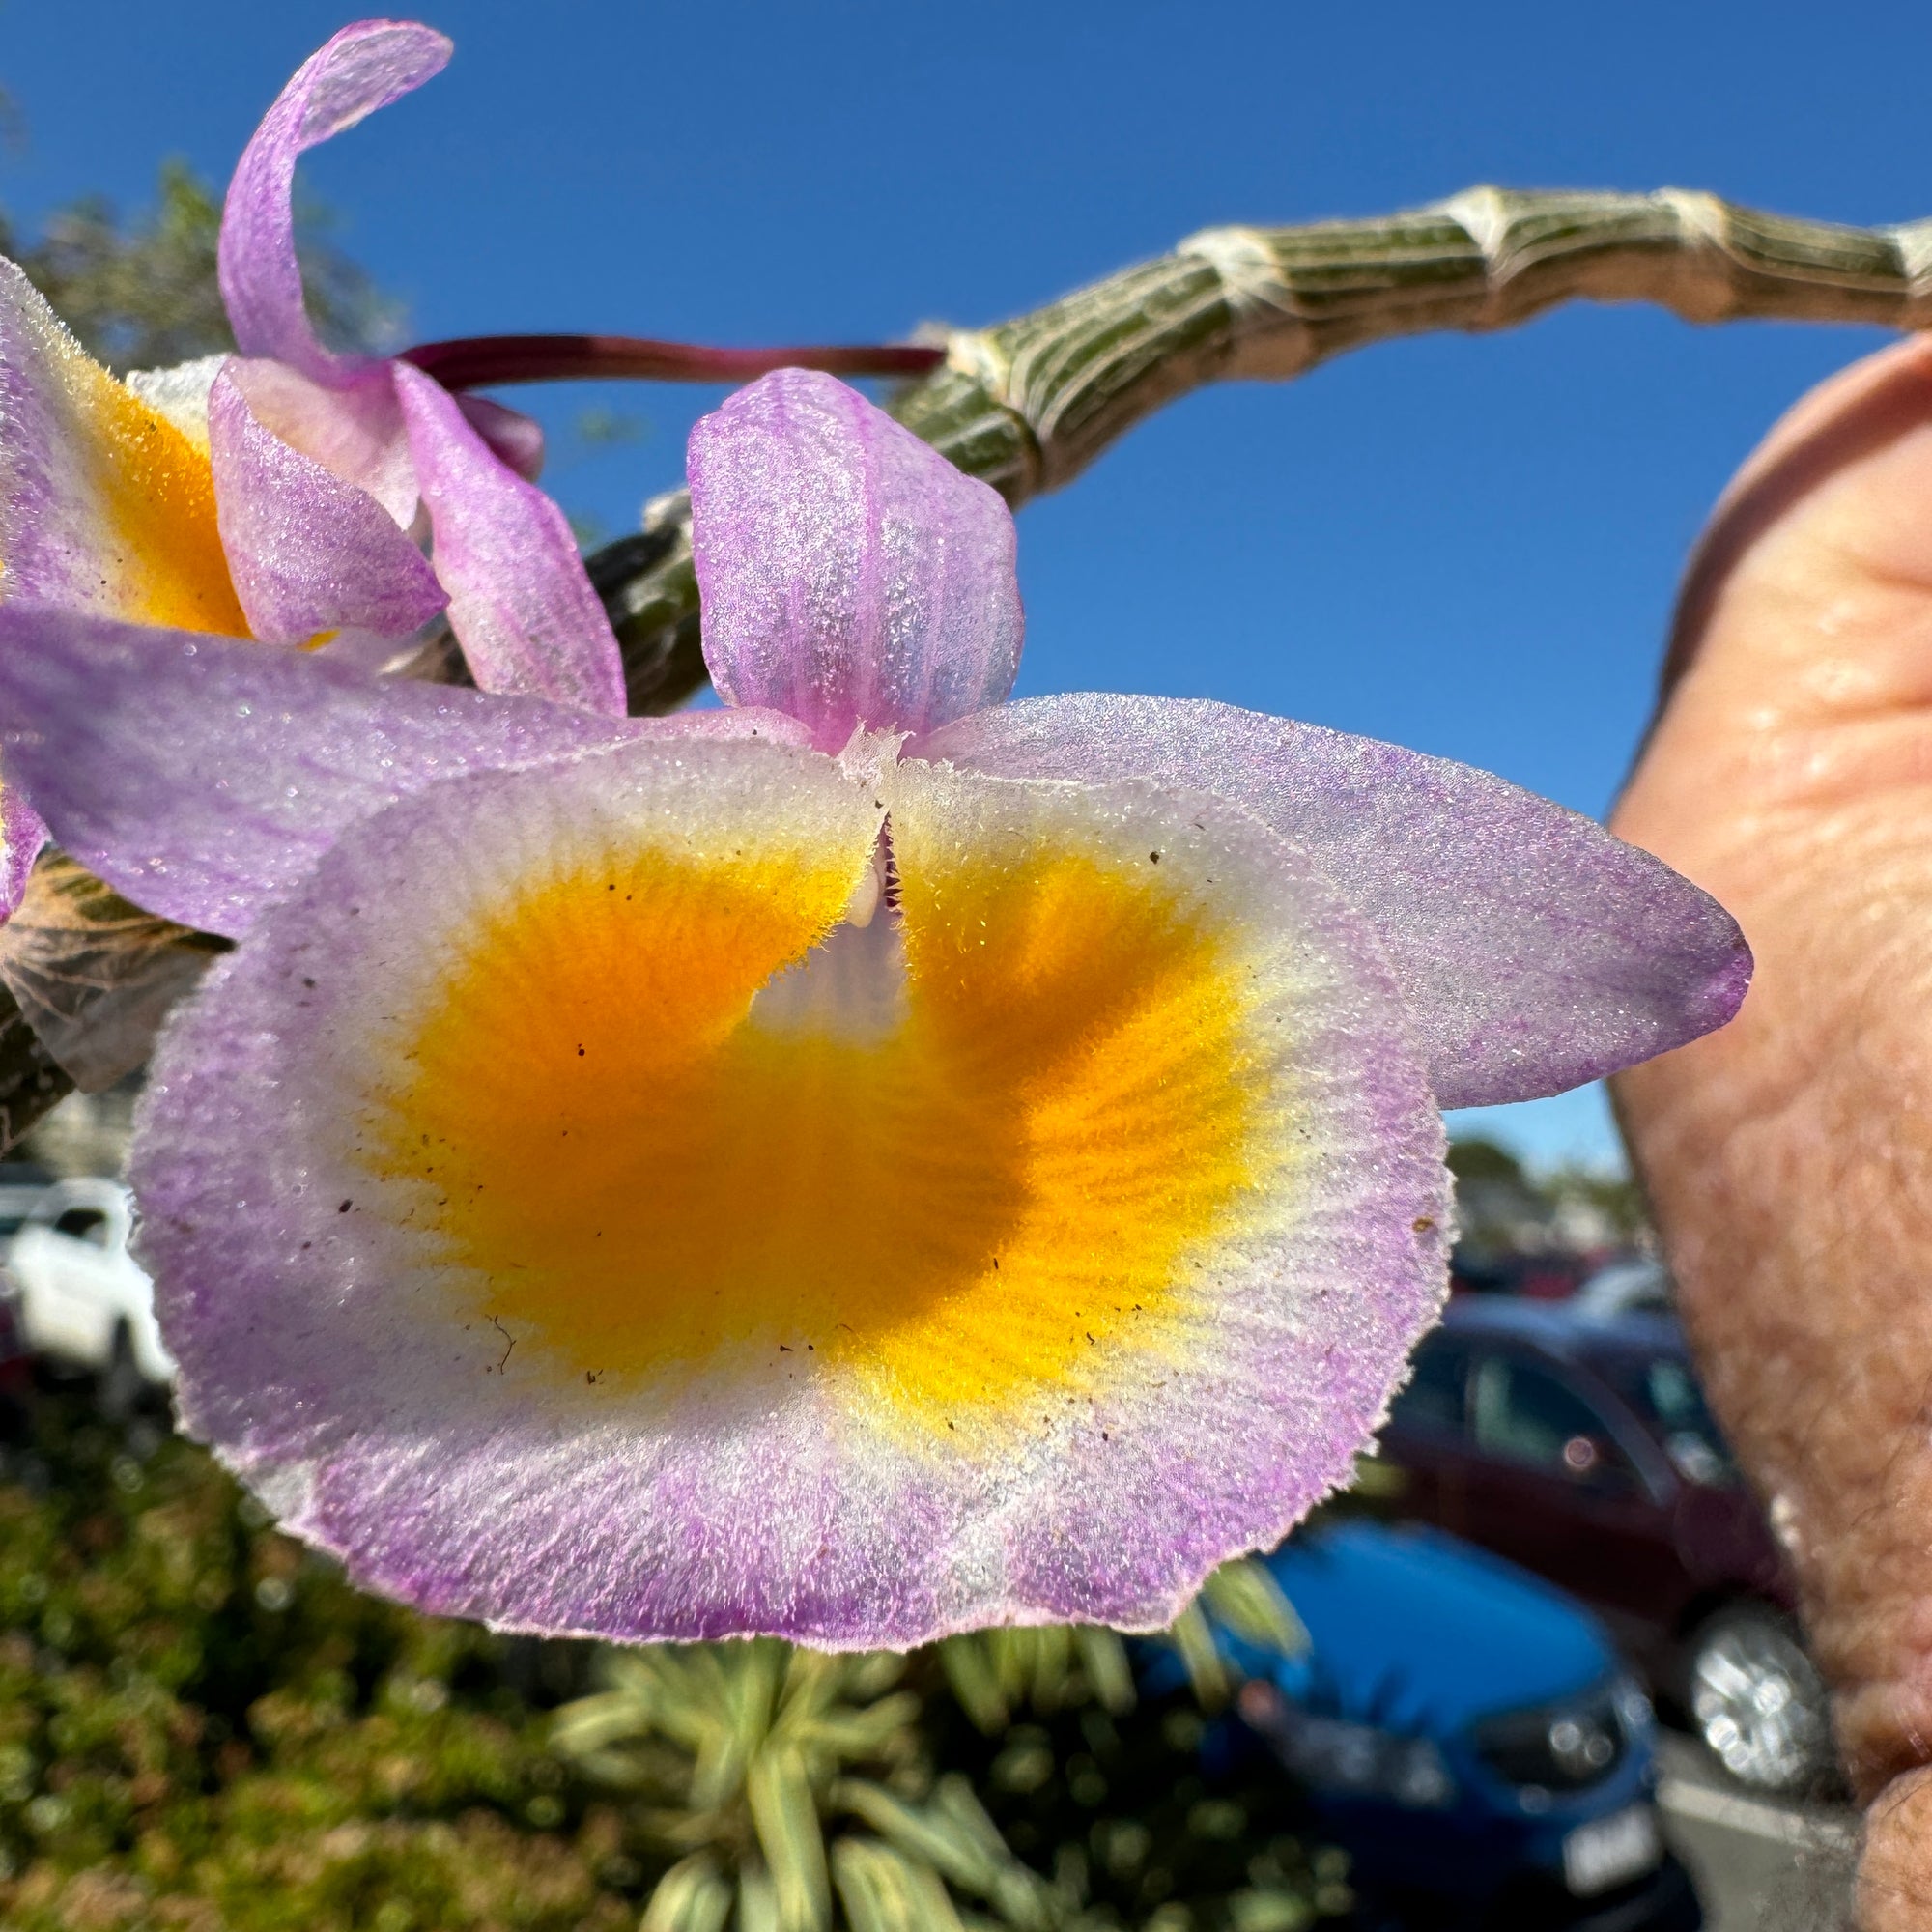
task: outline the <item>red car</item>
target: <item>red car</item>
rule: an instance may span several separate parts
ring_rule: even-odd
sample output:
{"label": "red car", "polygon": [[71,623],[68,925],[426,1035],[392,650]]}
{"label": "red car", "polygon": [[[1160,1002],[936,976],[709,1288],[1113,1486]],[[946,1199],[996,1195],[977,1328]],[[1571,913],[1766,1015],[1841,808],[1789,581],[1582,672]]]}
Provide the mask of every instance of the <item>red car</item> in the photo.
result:
{"label": "red car", "polygon": [[1481,1296],[1452,1300],[1444,1323],[1419,1347],[1412,1381],[1395,1401],[1380,1451],[1406,1477],[1395,1509],[1469,1540],[1574,1592],[1599,1612],[1669,1707],[1686,1716],[1740,1780],[1766,1790],[1799,1791],[1827,1782],[1833,1768],[1826,1691],[1793,1623],[1794,1583],[1759,1503],[1744,1484],[1705,1403],[1674,1317],[1648,1313],[1597,1317],[1563,1305]]}

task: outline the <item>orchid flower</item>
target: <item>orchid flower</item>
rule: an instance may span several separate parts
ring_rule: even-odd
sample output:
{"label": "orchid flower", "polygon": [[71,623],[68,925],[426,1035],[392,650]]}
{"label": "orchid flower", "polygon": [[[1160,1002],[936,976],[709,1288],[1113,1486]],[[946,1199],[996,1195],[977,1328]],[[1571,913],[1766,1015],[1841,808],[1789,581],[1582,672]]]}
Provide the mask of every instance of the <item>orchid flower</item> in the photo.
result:
{"label": "orchid flower", "polygon": [[[532,484],[542,454],[541,431],[529,419],[480,397],[453,396],[406,361],[338,355],[319,342],[308,321],[294,238],[291,192],[298,156],[431,78],[450,58],[450,41],[422,24],[371,19],[343,29],[302,66],[274,103],[241,157],[225,202],[218,256],[221,288],[240,354],[223,361],[208,394],[207,421],[226,546],[239,597],[256,636],[288,643],[339,628],[391,638],[409,633],[447,606],[450,624],[480,688],[529,693],[620,716],[625,708],[619,650],[560,510]],[[412,533],[420,514],[434,538],[426,560]]]}
{"label": "orchid flower", "polygon": [[[625,709],[619,650],[559,510],[504,460],[530,470],[541,449],[535,425],[476,398],[455,398],[409,365],[329,355],[309,331],[294,247],[289,193],[297,155],[437,71],[449,43],[419,26],[371,22],[342,32],[298,72],[244,153],[230,191],[219,248],[222,285],[242,355],[117,380],[82,352],[16,265],[0,260],[0,599],[292,646],[320,643],[377,662],[445,608],[479,686],[542,694],[609,714]],[[82,1086],[106,1087],[143,1060],[156,1013],[195,960],[157,949],[127,981],[91,985],[75,1010],[41,997],[31,938],[14,930],[0,970],[44,1045]],[[0,921],[17,910],[46,830],[11,782],[0,789]],[[431,557],[415,540],[418,520],[435,537]]]}
{"label": "orchid flower", "polygon": [[182,1414],[284,1521],[381,1592],[516,1630],[653,1639],[773,1633],[828,1646],[907,1645],[977,1624],[1058,1620],[1159,1627],[1225,1557],[1272,1543],[1350,1468],[1443,1295],[1451,1207],[1438,1108],[1552,1092],[1681,1043],[1729,1018],[1750,971],[1737,927],[1696,888],[1588,822],[1470,768],[1221,704],[1091,695],[1007,702],[1022,644],[1011,518],[999,498],[832,378],[788,370],[742,390],[694,431],[689,469],[707,662],[726,710],[624,722],[526,697],[373,683],[350,665],[49,611],[0,608],[0,725],[8,768],[66,845],[138,903],[240,942],[168,1025],[142,1107],[131,1169]]}

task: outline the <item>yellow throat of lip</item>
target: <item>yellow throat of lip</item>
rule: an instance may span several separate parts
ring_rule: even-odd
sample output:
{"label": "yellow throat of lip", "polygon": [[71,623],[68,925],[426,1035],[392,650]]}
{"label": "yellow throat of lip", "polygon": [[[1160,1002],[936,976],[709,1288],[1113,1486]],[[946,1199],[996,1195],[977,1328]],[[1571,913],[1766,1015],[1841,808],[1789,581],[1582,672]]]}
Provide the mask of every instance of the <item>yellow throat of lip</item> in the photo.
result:
{"label": "yellow throat of lip", "polygon": [[1033,1414],[1093,1392],[1121,1350],[1184,1350],[1197,1259],[1236,1225],[1254,1185],[1258,1129],[1272,1105],[1244,1068],[1245,981],[1216,933],[1146,876],[1069,853],[1025,870],[957,862],[908,870],[901,906],[858,928],[850,865],[709,867],[642,848],[618,861],[531,882],[469,933],[432,1008],[412,1021],[403,1078],[371,1094],[366,1147],[378,1179],[402,1184],[432,1262],[463,1270],[479,1323],[496,1319],[575,1378],[597,1386],[756,1360],[796,1379],[838,1368],[896,1413],[941,1431]]}
{"label": "yellow throat of lip", "polygon": [[[62,334],[46,340],[45,393],[61,446],[54,452],[51,489],[57,498],[35,511],[55,526],[71,522],[88,554],[85,571],[72,587],[83,607],[132,622],[243,638],[251,635],[235,592],[219,532],[210,454]],[[0,594],[5,594],[4,560],[0,560]]]}

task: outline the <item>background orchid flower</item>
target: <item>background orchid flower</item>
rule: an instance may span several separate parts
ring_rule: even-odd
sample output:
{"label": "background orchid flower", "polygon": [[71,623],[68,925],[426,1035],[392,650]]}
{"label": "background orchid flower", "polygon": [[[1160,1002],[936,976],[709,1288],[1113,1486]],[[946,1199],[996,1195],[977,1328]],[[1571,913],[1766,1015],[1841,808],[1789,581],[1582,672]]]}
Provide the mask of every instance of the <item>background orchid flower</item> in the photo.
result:
{"label": "background orchid flower", "polygon": [[[374,21],[338,35],[292,82],[244,154],[231,191],[221,243],[222,286],[245,355],[116,379],[83,353],[16,266],[0,261],[0,598],[192,631],[358,652],[374,662],[445,609],[481,686],[536,691],[608,714],[624,711],[620,654],[559,510],[494,452],[532,469],[539,452],[534,426],[479,399],[458,399],[408,366],[330,355],[308,330],[293,240],[289,192],[297,154],[438,69],[449,43],[423,28]],[[60,964],[72,948],[71,907],[52,886],[0,939],[0,980],[63,1069],[82,1087],[105,1088],[144,1060],[161,1012],[201,969],[206,952],[162,929],[102,972],[90,954]],[[15,786],[0,784],[0,922],[19,911],[45,830]],[[435,538],[434,561],[418,544],[417,520]]]}
{"label": "background orchid flower", "polygon": [[1743,995],[1749,958],[1724,912],[1663,866],[1569,813],[1465,768],[1227,707],[1091,696],[1006,704],[1022,638],[1010,519],[999,500],[838,382],[792,370],[742,391],[694,432],[690,470],[710,668],[734,709],[624,722],[512,696],[373,685],[348,666],[43,611],[0,610],[3,755],[63,841],[138,902],[241,941],[167,1030],[131,1163],[183,1415],[298,1534],[342,1555],[358,1580],[424,1606],[520,1629],[663,1638],[767,1631],[828,1645],[904,1645],[976,1624],[1051,1619],[1159,1626],[1228,1555],[1271,1543],[1350,1468],[1444,1293],[1449,1208],[1437,1104],[1548,1092],[1720,1025]]}
{"label": "background orchid flower", "polygon": [[[404,634],[446,602],[426,559],[366,497],[333,484],[334,497],[318,497],[306,476],[282,477],[279,444],[269,449],[246,487],[232,475],[217,501],[204,369],[141,372],[122,383],[84,353],[16,265],[0,260],[0,599],[203,633],[292,642],[315,639],[253,622],[237,591],[236,557],[253,561],[257,584],[272,574],[284,608],[318,597],[340,622],[366,633]],[[72,906],[55,887],[20,914],[45,828],[0,767],[0,982],[31,1022],[36,1038],[77,1084],[103,1089],[143,1062],[164,1008],[199,974],[207,952],[159,927],[146,947],[128,950],[108,972],[82,950],[71,980],[47,972],[47,937],[71,945]]]}
{"label": "background orchid flower", "polygon": [[[560,510],[531,483],[542,459],[542,434],[531,420],[480,397],[452,395],[408,362],[334,353],[318,341],[308,320],[294,238],[291,193],[298,156],[434,76],[452,52],[447,38],[418,23],[371,19],[345,28],[301,66],[244,150],[227,193],[219,247],[220,283],[240,355],[223,362],[208,395],[207,417],[225,539],[241,602],[257,636],[291,643],[338,627],[400,637],[443,609],[480,688],[523,692],[621,716],[625,700],[618,648]],[[412,531],[420,514],[432,534],[432,556],[425,562]]]}

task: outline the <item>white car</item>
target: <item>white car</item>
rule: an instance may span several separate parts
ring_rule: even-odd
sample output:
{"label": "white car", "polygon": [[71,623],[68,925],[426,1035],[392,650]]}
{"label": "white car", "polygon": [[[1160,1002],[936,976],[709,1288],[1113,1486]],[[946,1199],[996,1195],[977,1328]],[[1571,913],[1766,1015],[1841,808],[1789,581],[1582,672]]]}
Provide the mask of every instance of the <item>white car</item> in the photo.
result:
{"label": "white car", "polygon": [[1674,1309],[1674,1292],[1668,1273],[1659,1261],[1640,1258],[1612,1264],[1584,1280],[1570,1303],[1581,1313],[1607,1318],[1637,1312],[1671,1313]]}
{"label": "white car", "polygon": [[19,1310],[27,1343],[39,1354],[103,1373],[110,1392],[124,1401],[138,1393],[135,1382],[163,1384],[172,1380],[176,1367],[163,1346],[154,1313],[152,1281],[128,1251],[134,1220],[131,1195],[112,1180],[85,1179],[55,1183],[38,1199],[14,1236],[5,1264],[17,1287]]}

